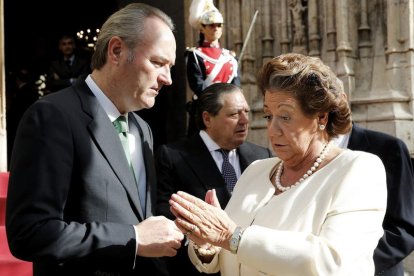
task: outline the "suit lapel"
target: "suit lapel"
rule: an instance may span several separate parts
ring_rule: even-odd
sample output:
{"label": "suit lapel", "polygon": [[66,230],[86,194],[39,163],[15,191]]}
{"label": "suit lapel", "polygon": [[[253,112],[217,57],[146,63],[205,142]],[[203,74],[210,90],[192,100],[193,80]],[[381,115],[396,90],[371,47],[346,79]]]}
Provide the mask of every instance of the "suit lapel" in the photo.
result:
{"label": "suit lapel", "polygon": [[138,203],[137,203],[140,213],[143,217],[148,217],[152,215],[152,202],[155,202],[155,195],[156,191],[155,186],[155,169],[153,161],[152,141],[148,139],[151,137],[151,133],[148,132],[148,127],[140,123],[139,116],[133,112],[130,112],[129,118],[131,122],[135,124],[138,129],[140,136],[141,145],[146,176],[146,197],[145,216],[144,216],[142,211],[140,202],[139,197],[137,197]]}
{"label": "suit lapel", "polygon": [[241,173],[245,172],[244,171],[248,166],[250,164],[255,160],[257,159],[257,154],[253,151],[251,147],[249,147],[247,142],[245,142],[238,147],[237,151],[238,151],[240,167],[241,169]]}
{"label": "suit lapel", "polygon": [[103,157],[110,165],[114,173],[125,188],[131,198],[135,208],[143,218],[139,202],[137,185],[128,165],[120,140],[114,128],[107,115],[96,98],[87,86],[85,82],[81,82],[78,87],[75,87],[75,90],[79,96],[84,110],[92,117],[91,123],[87,126],[93,141],[95,141],[97,147],[101,152]]}
{"label": "suit lapel", "polygon": [[212,188],[212,186],[216,186],[225,187],[225,183],[220,171],[206,146],[198,134],[191,137],[190,140],[192,140],[188,145],[188,151],[181,151],[183,159],[187,162],[189,167],[193,170],[199,181],[203,186],[207,190]]}

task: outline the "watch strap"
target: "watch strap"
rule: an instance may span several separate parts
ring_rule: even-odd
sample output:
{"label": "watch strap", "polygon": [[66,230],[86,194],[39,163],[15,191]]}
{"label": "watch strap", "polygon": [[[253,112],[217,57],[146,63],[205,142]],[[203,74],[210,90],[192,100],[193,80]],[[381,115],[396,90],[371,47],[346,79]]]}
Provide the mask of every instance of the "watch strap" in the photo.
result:
{"label": "watch strap", "polygon": [[243,232],[241,227],[239,226],[238,225],[232,235],[231,239],[230,240],[230,249],[231,253],[236,254],[238,249],[241,237]]}

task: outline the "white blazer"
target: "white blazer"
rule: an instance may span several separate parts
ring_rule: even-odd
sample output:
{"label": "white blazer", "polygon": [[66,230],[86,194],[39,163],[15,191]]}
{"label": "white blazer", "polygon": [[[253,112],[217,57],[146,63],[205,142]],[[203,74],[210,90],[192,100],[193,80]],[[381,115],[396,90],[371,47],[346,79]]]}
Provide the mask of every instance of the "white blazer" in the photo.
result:
{"label": "white blazer", "polygon": [[373,252],[380,238],[383,234],[382,223],[385,214],[387,193],[385,169],[380,159],[373,154],[356,151],[346,150],[299,185],[278,195],[274,195],[275,188],[269,179],[273,169],[280,161],[277,157],[257,161],[251,164],[242,175],[225,210],[234,221],[245,229],[239,245],[237,255],[223,249],[216,255],[211,263],[204,264],[196,257],[193,247],[189,246],[189,257],[198,270],[204,272],[215,272],[220,270],[222,276],[239,275],[247,276],[258,275],[304,276],[309,275],[333,275],[374,276]]}

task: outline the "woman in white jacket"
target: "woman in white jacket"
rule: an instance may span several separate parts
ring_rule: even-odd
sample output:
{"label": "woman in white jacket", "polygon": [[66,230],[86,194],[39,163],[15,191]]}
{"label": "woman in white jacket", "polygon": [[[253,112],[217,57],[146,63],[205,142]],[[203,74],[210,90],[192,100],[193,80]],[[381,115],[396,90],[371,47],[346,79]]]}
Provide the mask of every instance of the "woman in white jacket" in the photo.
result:
{"label": "woman in white jacket", "polygon": [[369,153],[340,149],[330,141],[338,135],[349,132],[351,125],[351,115],[342,83],[331,70],[317,58],[294,54],[286,54],[277,57],[265,64],[258,75],[258,85],[264,96],[264,112],[267,123],[269,141],[277,157],[256,161],[249,166],[238,181],[230,201],[223,212],[217,201],[214,190],[207,192],[205,202],[183,192],[179,192],[171,197],[171,209],[177,217],[176,223],[191,241],[188,250],[190,259],[199,271],[210,273],[220,271],[222,276],[235,275],[301,275],[348,275],[369,276],[374,275],[373,252],[383,232],[382,223],[386,207],[386,179],[384,166],[378,157]]}

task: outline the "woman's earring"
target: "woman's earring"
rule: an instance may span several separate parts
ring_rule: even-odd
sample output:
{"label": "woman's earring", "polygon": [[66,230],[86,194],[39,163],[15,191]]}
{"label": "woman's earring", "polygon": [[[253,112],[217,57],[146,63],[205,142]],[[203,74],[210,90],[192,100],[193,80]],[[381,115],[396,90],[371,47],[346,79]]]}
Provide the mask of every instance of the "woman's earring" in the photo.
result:
{"label": "woman's earring", "polygon": [[325,125],[321,124],[320,123],[319,128],[322,132],[325,128]]}

